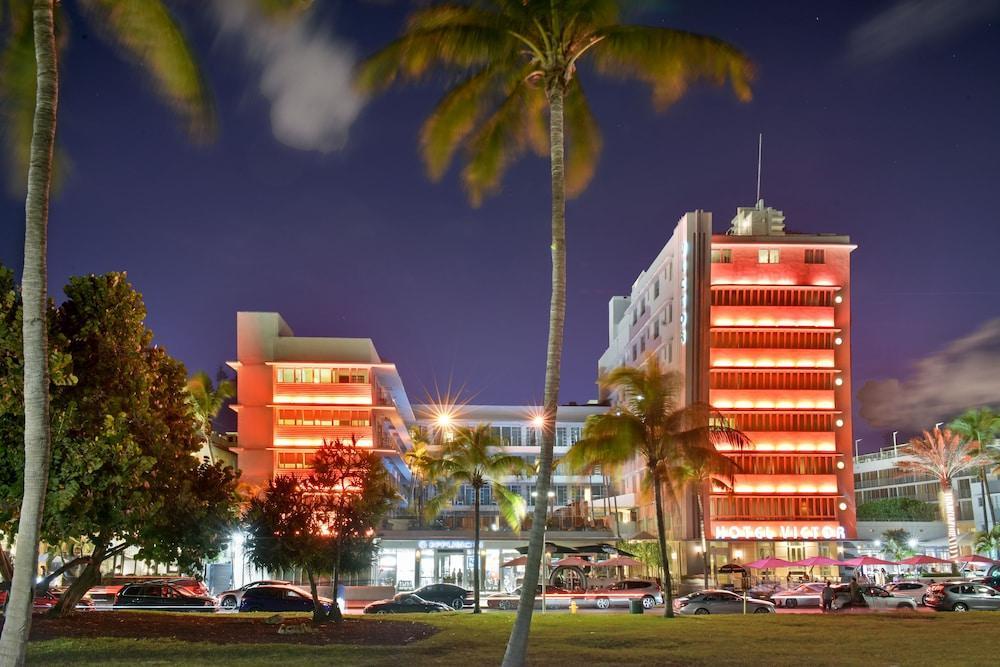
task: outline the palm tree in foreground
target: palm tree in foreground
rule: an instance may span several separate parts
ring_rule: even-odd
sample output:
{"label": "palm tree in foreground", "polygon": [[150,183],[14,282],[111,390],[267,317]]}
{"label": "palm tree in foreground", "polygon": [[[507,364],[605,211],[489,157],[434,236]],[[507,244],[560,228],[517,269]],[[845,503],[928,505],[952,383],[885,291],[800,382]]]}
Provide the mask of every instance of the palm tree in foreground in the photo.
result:
{"label": "palm tree in foreground", "polygon": [[562,460],[570,467],[579,470],[589,470],[602,465],[619,465],[638,457],[646,468],[643,483],[651,487],[654,493],[658,541],[665,593],[665,617],[673,617],[671,576],[664,517],[664,494],[675,500],[675,494],[685,483],[685,467],[694,465],[705,471],[731,469],[732,464],[716,450],[715,443],[725,442],[736,448],[749,447],[749,439],[741,432],[725,425],[722,419],[707,404],[682,405],[683,377],[675,372],[664,372],[654,355],[641,368],[619,367],[600,379],[601,387],[618,393],[619,401],[609,413],[588,417],[584,431],[584,438],[573,445]]}
{"label": "palm tree in foreground", "polygon": [[504,482],[506,477],[528,473],[528,469],[523,459],[517,456],[506,454],[502,446],[493,436],[489,425],[482,424],[474,427],[460,427],[455,429],[451,440],[441,445],[439,452],[431,453],[428,468],[434,479],[443,480],[438,485],[437,494],[427,502],[426,511],[427,516],[436,516],[451,504],[463,486],[471,487],[474,495],[474,567],[473,571],[474,613],[480,613],[480,508],[483,489],[489,488],[503,518],[514,530],[518,530],[524,513],[525,500],[508,489]]}
{"label": "palm tree in foreground", "polygon": [[365,91],[381,91],[398,82],[418,82],[434,72],[458,78],[424,124],[420,134],[421,152],[431,179],[440,180],[461,148],[466,162],[460,176],[472,203],[477,206],[486,195],[498,192],[505,170],[528,150],[549,158],[551,177],[551,292],[543,408],[545,424],[540,455],[537,494],[521,600],[503,662],[506,666],[524,664],[543,543],[552,461],[559,388],[566,299],[566,259],[565,200],[583,191],[594,174],[602,140],[576,73],[580,65],[588,61],[599,74],[640,80],[651,87],[656,108],[664,109],[681,97],[691,83],[704,79],[719,85],[729,82],[740,99],[749,100],[752,69],[748,59],[733,46],[713,38],[677,30],[620,24],[620,14],[625,3],[618,0],[482,0],[469,3],[439,3],[412,12],[400,37],[363,62],[357,81]]}
{"label": "palm tree in foreground", "polygon": [[959,556],[953,485],[953,479],[961,474],[984,465],[988,462],[988,458],[979,453],[976,445],[948,429],[935,428],[932,432],[924,431],[922,438],[914,438],[900,449],[905,458],[899,462],[899,467],[902,472],[928,475],[938,480],[942,493],[942,501],[947,527],[949,557],[953,560]]}
{"label": "palm tree in foreground", "polygon": [[[950,423],[949,428],[975,444],[980,453],[992,459],[996,459],[996,451],[993,447],[993,443],[1000,435],[1000,414],[989,408],[983,408],[969,410]],[[986,533],[991,530],[991,525],[996,526],[997,520],[989,489],[989,483],[987,465],[980,466],[978,473],[982,496],[984,500],[984,525]]]}
{"label": "palm tree in foreground", "polygon": [[416,506],[416,515],[419,529],[423,527],[424,509],[428,486],[431,482],[431,463],[433,459],[425,433],[420,429],[413,428],[410,433],[413,447],[403,454],[403,459],[412,475],[410,504]]}
{"label": "palm tree in foreground", "polygon": [[234,396],[234,386],[231,380],[219,379],[217,386],[213,386],[213,382],[207,373],[199,370],[187,383],[188,402],[197,423],[199,435],[205,444],[209,455],[210,463],[214,463],[212,437],[214,433],[213,422],[221,410],[226,400]]}

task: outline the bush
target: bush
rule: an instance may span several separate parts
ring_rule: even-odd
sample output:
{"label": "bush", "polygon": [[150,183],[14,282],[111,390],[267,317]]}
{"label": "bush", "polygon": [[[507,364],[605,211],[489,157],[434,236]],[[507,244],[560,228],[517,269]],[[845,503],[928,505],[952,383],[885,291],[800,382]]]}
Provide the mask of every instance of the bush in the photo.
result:
{"label": "bush", "polygon": [[891,498],[871,501],[862,504],[857,507],[857,519],[863,521],[936,521],[939,517],[936,509],[932,504],[909,498]]}

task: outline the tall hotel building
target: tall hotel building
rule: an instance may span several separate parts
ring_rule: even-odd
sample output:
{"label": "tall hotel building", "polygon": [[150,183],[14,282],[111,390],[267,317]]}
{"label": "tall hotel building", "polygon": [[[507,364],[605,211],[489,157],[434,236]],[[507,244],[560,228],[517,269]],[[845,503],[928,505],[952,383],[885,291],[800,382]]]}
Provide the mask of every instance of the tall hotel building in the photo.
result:
{"label": "tall hotel building", "polygon": [[[620,364],[641,365],[652,354],[659,355],[663,366],[685,374],[685,401],[709,401],[729,423],[747,434],[754,444],[743,451],[721,450],[739,466],[731,485],[721,478],[703,491],[706,510],[706,535],[715,558],[746,562],[767,554],[795,560],[811,555],[837,556],[838,542],[856,536],[852,463],[850,351],[850,254],[855,247],[845,235],[786,233],[783,214],[761,203],[738,211],[727,234],[711,234],[711,214],[700,212],[686,214],[653,264],[639,276],[629,296],[611,299],[609,347],[598,365],[602,373]],[[693,540],[698,534],[689,496],[682,507],[680,524],[674,524],[674,539]],[[696,543],[687,544],[688,571],[697,570]],[[639,520],[650,524],[651,511],[636,501]],[[623,500],[637,488],[635,479],[624,480]]]}
{"label": "tall hotel building", "polygon": [[228,364],[237,372],[237,397],[232,407],[238,414],[238,455],[243,481],[259,487],[276,474],[306,475],[311,471],[313,454],[325,441],[356,439],[358,446],[371,448],[380,453],[388,471],[403,486],[411,476],[401,457],[412,445],[406,426],[415,419],[395,365],[382,361],[370,339],[297,337],[278,313],[242,312],[237,314],[237,360]]}

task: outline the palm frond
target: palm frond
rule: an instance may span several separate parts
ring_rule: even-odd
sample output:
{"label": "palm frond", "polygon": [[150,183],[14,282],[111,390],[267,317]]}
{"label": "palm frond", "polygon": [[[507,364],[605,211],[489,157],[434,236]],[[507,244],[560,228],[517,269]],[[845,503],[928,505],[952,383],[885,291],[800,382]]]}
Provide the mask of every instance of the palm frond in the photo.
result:
{"label": "palm frond", "polygon": [[450,90],[423,124],[420,135],[421,152],[431,180],[436,181],[442,177],[450,164],[453,156],[463,140],[472,132],[481,116],[485,113],[490,97],[491,90],[496,76],[493,70],[485,68]]}
{"label": "palm frond", "polygon": [[189,134],[196,139],[207,139],[214,131],[214,111],[212,101],[192,51],[175,20],[160,0],[81,0],[81,4],[87,11],[100,33],[116,44],[123,53],[143,69],[152,79],[157,93],[185,120]]}
{"label": "palm frond", "polygon": [[601,43],[591,51],[597,69],[605,75],[638,78],[651,86],[655,108],[662,110],[677,101],[694,81],[706,80],[717,85],[723,85],[728,81],[739,99],[745,101],[751,98],[750,84],[755,74],[748,58],[728,43],[715,38],[678,30],[641,26],[616,25],[598,31]]}
{"label": "palm frond", "polygon": [[526,514],[526,503],[524,498],[513,492],[500,482],[493,482],[491,485],[493,496],[496,500],[499,512],[504,521],[516,532],[520,530],[522,521]]}
{"label": "palm frond", "polygon": [[568,197],[576,197],[586,189],[594,175],[603,143],[599,127],[591,112],[585,95],[578,78],[574,78],[570,83],[566,96],[564,109],[566,130],[569,140],[566,163],[566,189]]}

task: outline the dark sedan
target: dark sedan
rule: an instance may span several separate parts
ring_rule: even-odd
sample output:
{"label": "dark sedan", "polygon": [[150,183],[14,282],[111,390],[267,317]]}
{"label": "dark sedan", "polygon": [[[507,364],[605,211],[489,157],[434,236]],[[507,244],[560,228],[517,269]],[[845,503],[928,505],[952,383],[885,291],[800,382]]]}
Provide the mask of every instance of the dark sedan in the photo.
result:
{"label": "dark sedan", "polygon": [[[303,589],[290,585],[264,585],[251,588],[244,592],[238,610],[242,612],[263,611],[272,612],[313,611],[314,605],[311,595]],[[331,599],[320,596],[319,600],[325,611],[329,611],[333,604]]]}
{"label": "dark sedan", "polygon": [[215,611],[215,601],[211,596],[197,595],[184,588],[165,582],[150,582],[126,585],[116,595],[114,605],[116,609],[166,610],[171,611]]}
{"label": "dark sedan", "polygon": [[438,602],[427,601],[412,593],[400,593],[392,598],[374,602],[364,607],[364,614],[411,613],[429,613],[454,611],[450,605]]}
{"label": "dark sedan", "polygon": [[426,601],[444,603],[456,610],[461,610],[467,605],[471,606],[472,602],[471,597],[473,592],[460,586],[442,583],[423,586],[411,593]]}

